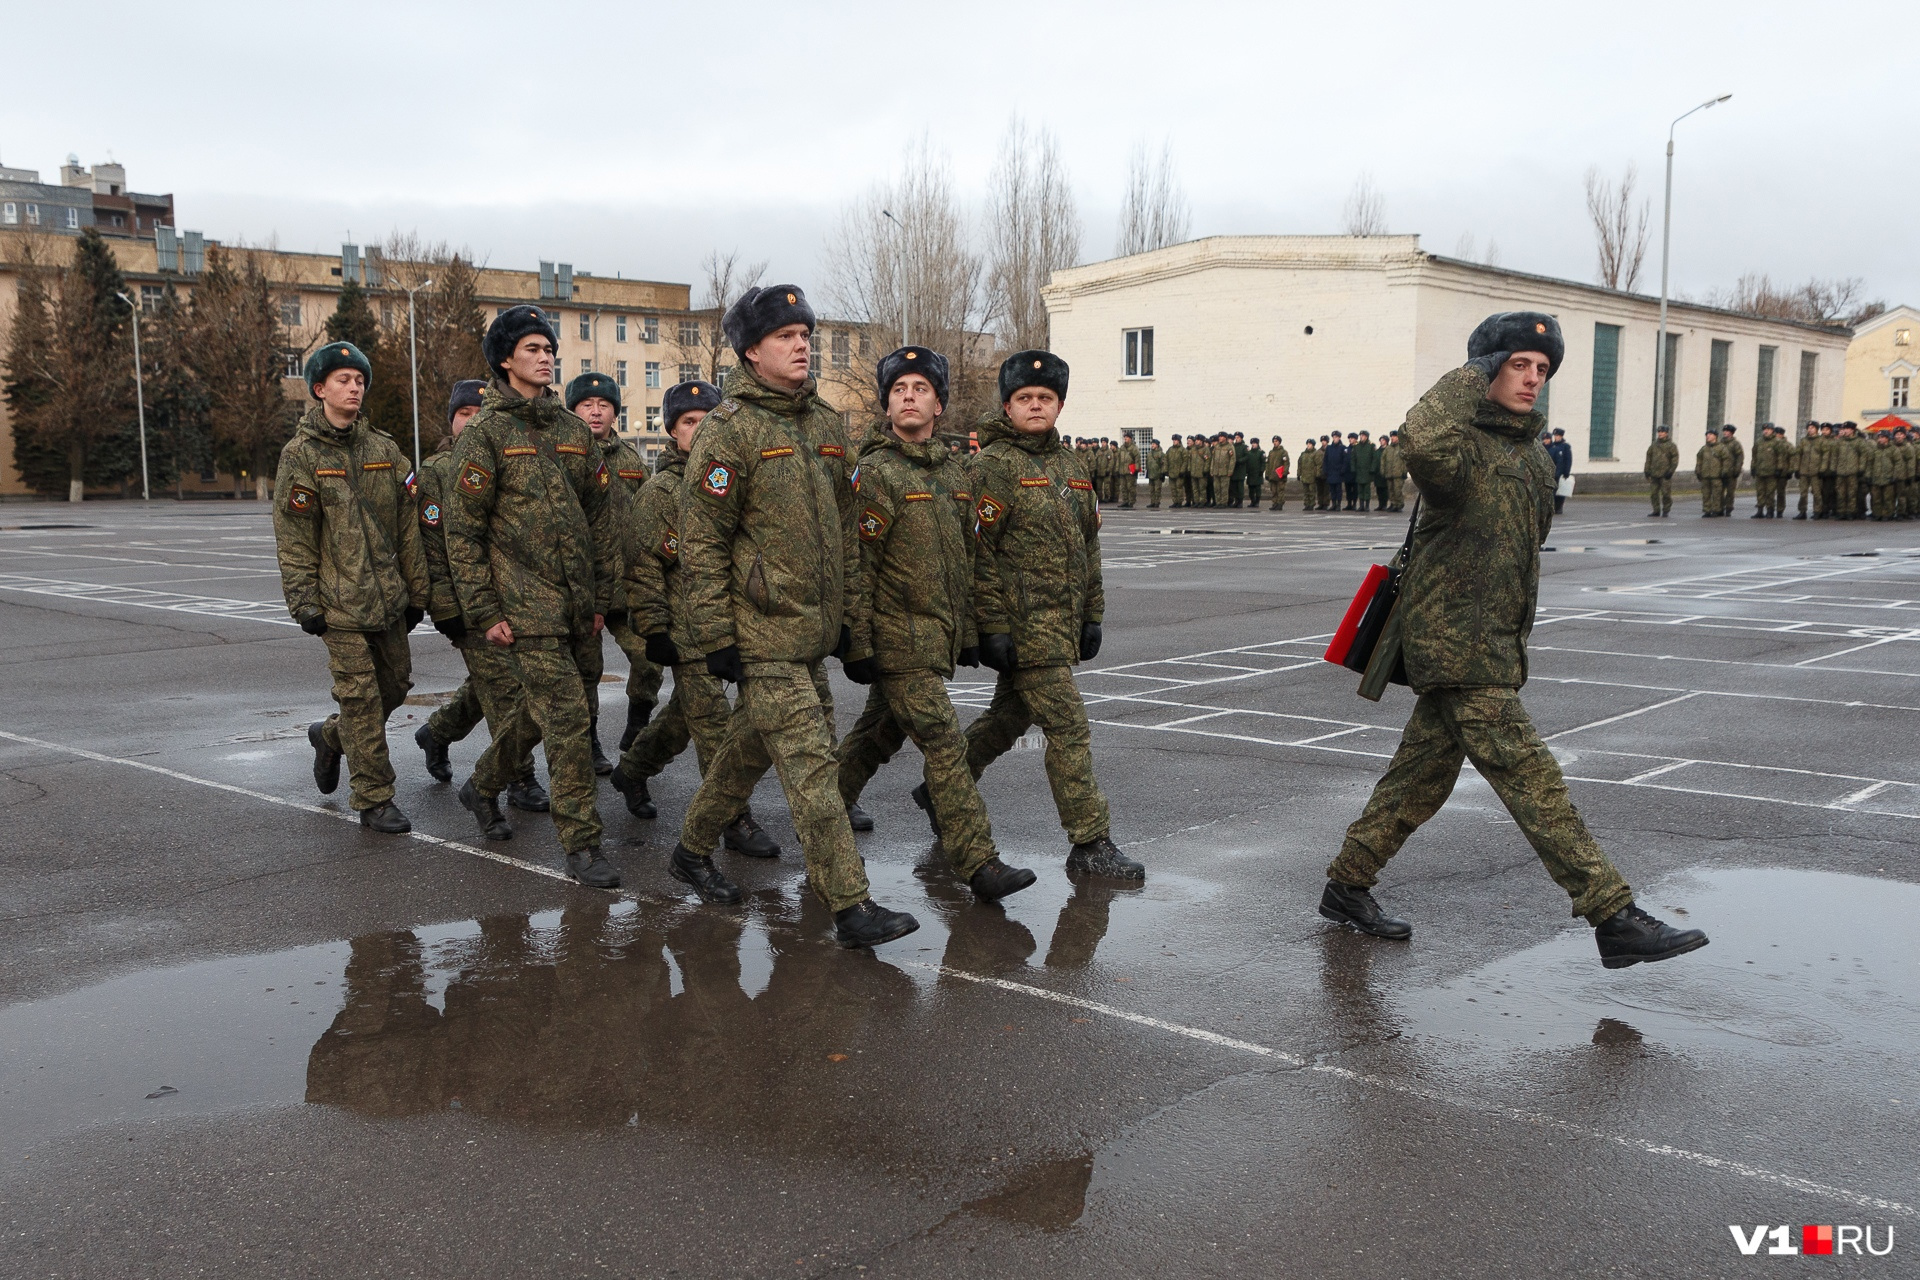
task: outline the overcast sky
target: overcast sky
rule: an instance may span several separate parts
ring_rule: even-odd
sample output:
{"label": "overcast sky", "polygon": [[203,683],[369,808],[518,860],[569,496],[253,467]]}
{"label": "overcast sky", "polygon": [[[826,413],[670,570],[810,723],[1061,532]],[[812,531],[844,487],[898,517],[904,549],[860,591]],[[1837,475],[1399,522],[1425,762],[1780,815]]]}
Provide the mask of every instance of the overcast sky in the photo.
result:
{"label": "overcast sky", "polygon": [[175,193],[179,225],[219,238],[330,252],[401,229],[468,248],[493,266],[529,268],[545,257],[597,273],[692,281],[711,247],[771,260],[770,276],[812,285],[841,204],[886,176],[919,135],[950,156],[959,190],[979,196],[1007,121],[1016,113],[1058,135],[1079,198],[1088,261],[1110,256],[1128,155],[1135,142],[1170,140],[1196,234],[1335,232],[1355,175],[1367,170],[1384,195],[1390,229],[1450,255],[1465,234],[1509,267],[1584,280],[1594,274],[1581,177],[1591,163],[1611,175],[1637,162],[1655,228],[1642,288],[1657,289],[1660,184],[1667,122],[1695,103],[1729,91],[1733,101],[1685,121],[1677,138],[1673,287],[1697,295],[1758,270],[1785,284],[1811,277],[1862,276],[1872,297],[1920,303],[1920,180],[1911,95],[1913,25],[1894,4],[1673,1],[1592,5],[1045,3],[414,4],[107,3],[15,7],[8,19],[7,93],[0,95],[0,164],[38,169],[51,181],[68,153],[125,163],[133,189]]}

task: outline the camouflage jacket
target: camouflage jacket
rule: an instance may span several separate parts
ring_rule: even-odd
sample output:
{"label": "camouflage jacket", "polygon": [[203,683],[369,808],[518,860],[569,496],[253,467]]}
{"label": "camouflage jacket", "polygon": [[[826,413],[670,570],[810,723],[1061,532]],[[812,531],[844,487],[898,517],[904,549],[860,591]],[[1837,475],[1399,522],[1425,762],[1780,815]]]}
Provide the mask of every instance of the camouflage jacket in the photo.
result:
{"label": "camouflage jacket", "polygon": [[1719,479],[1724,465],[1724,459],[1716,444],[1703,443],[1696,455],[1695,476],[1699,479]]}
{"label": "camouflage jacket", "polygon": [[1379,477],[1388,481],[1403,480],[1407,473],[1403,447],[1398,444],[1388,444],[1378,447],[1376,458],[1376,466]]}
{"label": "camouflage jacket", "polygon": [[1670,479],[1677,470],[1679,455],[1678,449],[1671,439],[1660,441],[1656,439],[1648,448],[1642,474],[1649,480]]}
{"label": "camouflage jacket", "polygon": [[1303,483],[1314,483],[1319,481],[1323,474],[1321,451],[1314,447],[1303,448],[1297,464],[1297,478]]}
{"label": "camouflage jacket", "polygon": [[1208,474],[1217,479],[1230,479],[1234,473],[1236,468],[1236,457],[1234,448],[1231,442],[1223,441],[1211,447],[1209,458]]}
{"label": "camouflage jacket", "polygon": [[978,544],[975,559],[974,606],[979,634],[1010,633],[1019,667],[1077,664],[1081,624],[1103,620],[1104,596],[1098,536],[1100,524],[1096,495],[1069,450],[1062,448],[1055,430],[1036,436],[1019,434],[1003,415],[983,427],[975,509]]}
{"label": "camouflage jacket", "polygon": [[330,628],[367,632],[384,630],[400,619],[407,605],[426,608],[432,587],[412,501],[410,462],[391,438],[357,421],[343,432],[333,427],[317,403],[309,408],[280,455],[274,490],[273,525],[284,594],[290,614],[298,620],[320,613]]}
{"label": "camouflage jacket", "polygon": [[1819,475],[1819,458],[1818,437],[1810,433],[1793,446],[1793,473],[1799,476],[1811,478]]}
{"label": "camouflage jacket", "polygon": [[1269,483],[1281,482],[1288,478],[1291,460],[1287,450],[1277,442],[1268,452],[1265,461],[1266,475]]}
{"label": "camouflage jacket", "polygon": [[851,659],[876,656],[884,673],[930,670],[951,676],[961,649],[978,644],[971,602],[974,571],[973,500],[966,471],[938,442],[907,443],[887,428],[872,434],[861,448],[856,483],[861,561],[851,601]]}
{"label": "camouflage jacket", "polygon": [[1188,473],[1188,448],[1183,444],[1169,447],[1164,454],[1165,475],[1176,479],[1185,477]]}
{"label": "camouflage jacket", "polygon": [[1349,449],[1349,463],[1352,479],[1357,484],[1363,486],[1371,484],[1375,477],[1377,449],[1370,441],[1359,441]]}
{"label": "camouflage jacket", "polygon": [[[632,444],[621,439],[616,431],[610,429],[607,437],[599,442],[602,457],[610,473],[608,491],[612,506],[620,563],[616,570],[616,578],[623,576],[627,563],[643,554],[644,544],[638,539],[634,516],[638,495],[651,476],[643,458]],[[616,591],[615,610],[623,607]]]}
{"label": "camouflage jacket", "polygon": [[680,573],[679,538],[686,458],[669,440],[660,456],[654,475],[642,487],[632,509],[633,541],[639,551],[625,561],[625,583],[632,628],[643,636],[665,631],[689,662],[698,653],[688,626],[684,574]]}
{"label": "camouflage jacket", "polygon": [[1812,448],[1812,458],[1815,475],[1824,476],[1835,474],[1836,459],[1840,442],[1838,437],[1823,434],[1817,437],[1809,437]]}
{"label": "camouflage jacket", "polygon": [[1746,450],[1738,439],[1723,438],[1721,446],[1727,462],[1725,474],[1729,478],[1738,478],[1744,469],[1746,461]]}
{"label": "camouflage jacket", "polygon": [[1867,461],[1867,474],[1871,483],[1877,485],[1892,484],[1898,477],[1897,455],[1889,437],[1882,436],[1877,440]]}
{"label": "camouflage jacket", "polygon": [[1762,436],[1756,440],[1752,455],[1752,474],[1756,479],[1772,477],[1790,469],[1790,457],[1783,466],[1779,441],[1772,437]]}
{"label": "camouflage jacket", "polygon": [[765,387],[743,363],[728,374],[721,404],[703,420],[687,465],[679,550],[687,582],[688,633],[696,653],[708,654],[737,643],[744,662],[809,662],[825,657],[837,646],[859,562],[849,442],[839,414],[818,396],[812,378],[792,393]]}
{"label": "camouflage jacket", "polygon": [[1830,447],[1831,451],[1829,468],[1835,475],[1843,477],[1856,477],[1864,473],[1866,460],[1861,440],[1857,436],[1853,438],[1836,437]]}
{"label": "camouflage jacket", "polygon": [[1129,476],[1138,474],[1140,460],[1137,446],[1129,436],[1119,448],[1119,472],[1123,478]]}
{"label": "camouflage jacket", "polygon": [[1446,687],[1521,687],[1527,678],[1526,642],[1535,616],[1541,548],[1551,525],[1556,479],[1554,464],[1538,441],[1543,419],[1539,413],[1515,414],[1487,400],[1487,375],[1469,365],[1445,374],[1410,412],[1401,433],[1411,473],[1425,501],[1402,588],[1403,652],[1411,686],[1417,692]]}
{"label": "camouflage jacket", "polygon": [[1145,473],[1150,482],[1164,480],[1169,473],[1169,454],[1156,444],[1150,448],[1145,463]]}
{"label": "camouflage jacket", "polygon": [[[462,617],[446,549],[445,518],[453,483],[453,437],[444,435],[437,449],[423,460],[418,481],[417,503],[420,532],[431,583],[428,612],[437,624]],[[461,644],[478,642],[478,634],[470,632]]]}
{"label": "camouflage jacket", "polygon": [[519,637],[584,637],[591,633],[593,617],[612,608],[618,553],[609,470],[587,424],[563,408],[551,390],[526,400],[497,379],[482,391],[482,408],[465,427],[453,448],[451,501],[445,507],[447,553],[459,603],[469,628],[483,633],[504,619]]}

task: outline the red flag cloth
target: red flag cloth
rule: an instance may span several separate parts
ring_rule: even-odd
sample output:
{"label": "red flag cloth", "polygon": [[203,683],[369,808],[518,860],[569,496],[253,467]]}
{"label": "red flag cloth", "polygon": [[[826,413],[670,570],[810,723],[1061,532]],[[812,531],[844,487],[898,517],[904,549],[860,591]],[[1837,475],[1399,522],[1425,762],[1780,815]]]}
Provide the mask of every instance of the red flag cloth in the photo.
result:
{"label": "red flag cloth", "polygon": [[1326,661],[1337,664],[1343,664],[1350,650],[1362,618],[1382,582],[1388,577],[1389,570],[1385,565],[1371,565],[1361,586],[1334,635],[1324,655]]}

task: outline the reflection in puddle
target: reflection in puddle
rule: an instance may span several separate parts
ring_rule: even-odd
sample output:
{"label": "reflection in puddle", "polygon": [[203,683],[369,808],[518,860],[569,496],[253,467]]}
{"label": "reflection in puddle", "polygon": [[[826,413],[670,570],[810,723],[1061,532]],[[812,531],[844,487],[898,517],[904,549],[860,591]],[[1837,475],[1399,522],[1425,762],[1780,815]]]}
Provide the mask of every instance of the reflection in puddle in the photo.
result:
{"label": "reflection in puddle", "polygon": [[1036,1164],[1014,1176],[1001,1190],[962,1205],[963,1212],[1041,1228],[1048,1231],[1061,1231],[1075,1224],[1084,1213],[1087,1192],[1093,1174],[1093,1157],[1089,1154]]}

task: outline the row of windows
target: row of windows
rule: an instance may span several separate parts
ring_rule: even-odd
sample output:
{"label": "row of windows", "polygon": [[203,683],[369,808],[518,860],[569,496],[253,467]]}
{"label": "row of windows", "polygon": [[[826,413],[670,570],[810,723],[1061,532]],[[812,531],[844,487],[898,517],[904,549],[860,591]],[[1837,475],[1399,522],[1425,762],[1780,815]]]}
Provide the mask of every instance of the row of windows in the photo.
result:
{"label": "row of windows", "polygon": [[61,225],[68,229],[78,229],[80,225],[80,210],[73,206],[60,206],[53,209],[54,219],[50,222],[43,222],[43,209],[38,203],[6,201],[0,204],[0,225],[21,226],[24,209],[24,226]]}
{"label": "row of windows", "polygon": [[[1613,459],[1617,399],[1618,355],[1622,325],[1596,324],[1588,457],[1595,459]],[[1708,389],[1705,429],[1716,430],[1726,423],[1732,342],[1712,338],[1708,354]],[[1753,423],[1774,422],[1779,348],[1764,344],[1758,348]],[[1668,333],[1664,355],[1664,374],[1656,423],[1672,428],[1682,335]],[[1799,361],[1795,424],[1802,424],[1811,419],[1818,369],[1819,352],[1803,351]]]}

